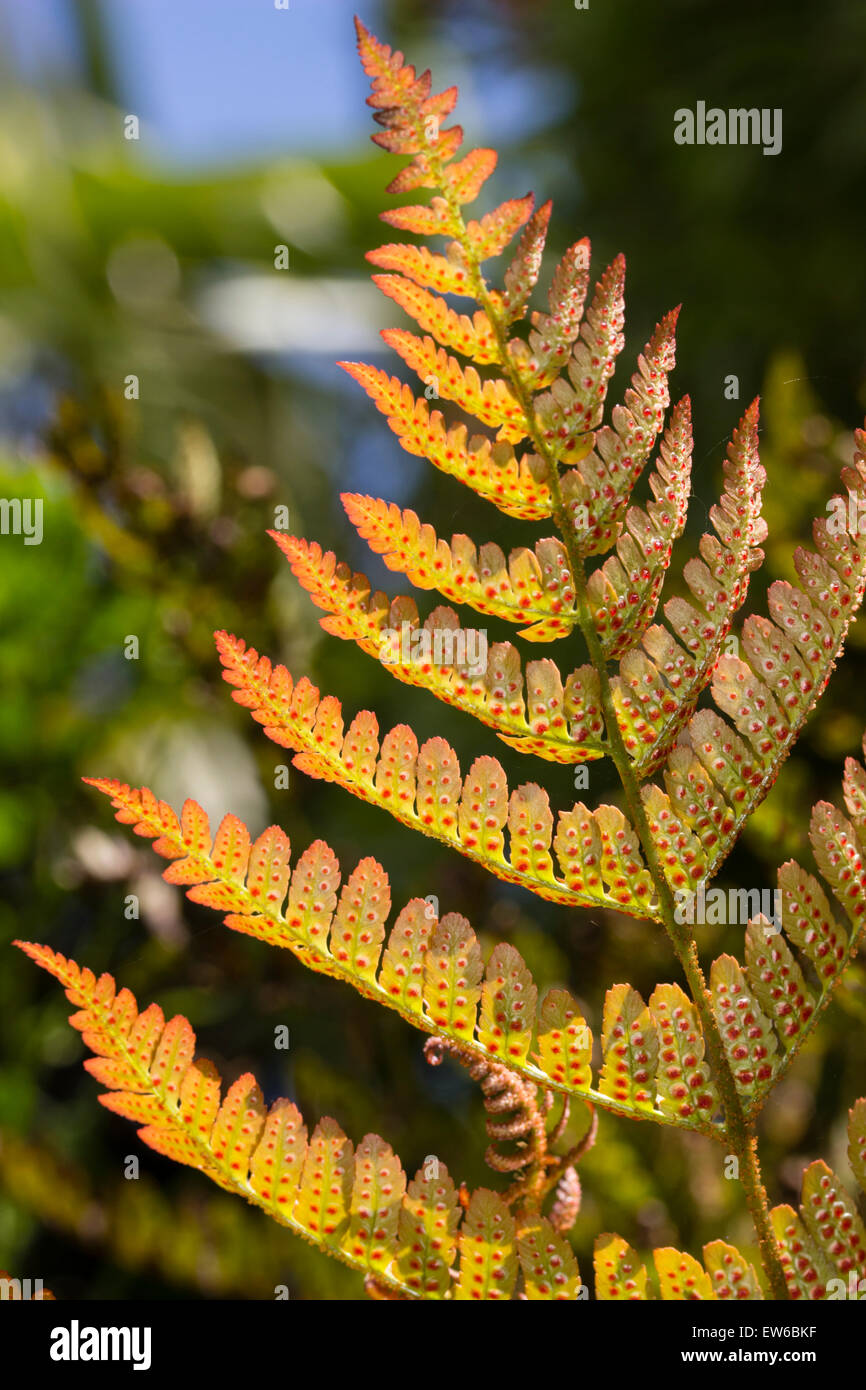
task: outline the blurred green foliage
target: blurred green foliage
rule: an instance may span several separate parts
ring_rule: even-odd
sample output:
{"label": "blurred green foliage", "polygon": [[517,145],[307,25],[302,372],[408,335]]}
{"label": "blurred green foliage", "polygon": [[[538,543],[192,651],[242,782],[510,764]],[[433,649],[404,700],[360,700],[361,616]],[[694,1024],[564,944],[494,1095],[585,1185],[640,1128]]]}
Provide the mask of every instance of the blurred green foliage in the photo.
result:
{"label": "blurred green foliage", "polygon": [[[0,1267],[43,1278],[59,1297],[267,1297],[283,1282],[294,1298],[359,1298],[355,1277],[136,1143],[127,1124],[98,1107],[57,992],[6,944],[15,935],[42,940],[188,1017],[228,1081],[249,1066],[270,1096],[292,1094],[308,1115],[332,1112],[354,1138],[378,1129],[413,1169],[434,1153],[471,1185],[488,1181],[481,1100],[462,1072],[424,1067],[418,1035],[341,987],[228,932],[161,882],[152,852],[117,827],[79,777],[94,773],[147,783],[173,804],[193,794],[214,817],[231,808],[256,831],[279,819],[299,849],[325,833],[346,868],[373,852],[391,873],[395,903],[431,892],[472,919],[486,941],[513,940],[541,985],[568,984],[597,1023],[605,987],[626,978],[645,994],[674,973],[664,941],[632,919],[565,913],[511,889],[332,788],[292,773],[288,792],[274,789],[280,754],[231,703],[213,652],[212,630],[225,626],[388,726],[406,715],[407,694],[362,654],[320,634],[313,614],[264,532],[287,506],[292,529],[332,547],[383,583],[384,571],[349,532],[337,493],[361,487],[412,505],[436,526],[513,544],[527,532],[400,453],[386,426],[312,341],[306,353],[271,350],[248,298],[230,299],[247,326],[232,340],[213,308],[221,292],[271,277],[275,241],[290,244],[292,284],[321,293],[326,276],[343,280],[360,339],[390,318],[356,296],[366,248],[379,244],[388,161],[361,145],[338,164],[297,161],[182,179],[131,155],[95,59],[76,88],[32,90],[7,73],[0,114],[0,395],[8,440],[0,465],[0,494],[44,499],[43,544],[0,539],[0,878]],[[833,487],[864,405],[864,263],[858,199],[866,153],[862,79],[863,12],[848,4],[592,6],[524,0],[434,6],[394,0],[382,29],[450,81],[449,56],[477,52],[476,121],[484,126],[484,85],[524,64],[568,94],[500,152],[501,196],[522,192],[525,177],[557,202],[553,249],[588,230],[600,263],[621,248],[630,257],[628,363],[663,310],[685,299],[675,389],[692,393],[697,427],[696,471],[687,546],[694,547],[717,489],[724,442],[748,398],[761,389],[770,543],[753,602],[772,578],[790,575],[792,550]],[[702,1142],[603,1116],[599,1143],[583,1163],[584,1208],[573,1237],[584,1271],[597,1232],[615,1227],[637,1247],[753,1237],[735,1192]],[[791,1199],[805,1158],[842,1163],[844,1109],[861,1091],[866,1049],[864,975],[858,970],[765,1113],[764,1150],[772,1199]],[[781,859],[803,851],[811,803],[837,797],[841,762],[863,733],[864,634],[858,625],[823,705],[723,873],[724,883],[769,884]],[[755,151],[682,149],[672,142],[673,110],[696,101],[785,107],[785,148],[776,161]],[[420,694],[411,698],[418,735],[444,734],[464,758],[493,751],[519,782],[527,767],[485,731]],[[555,805],[573,800],[570,770],[548,766],[543,777]],[[706,927],[705,956],[739,945],[734,928]],[[614,792],[606,770],[592,768],[592,798]],[[139,1152],[143,1179],[123,1181],[127,1153]],[[273,1051],[273,1028],[289,1023],[291,1051]],[[727,373],[740,375],[739,406],[722,394]],[[139,400],[123,395],[128,374],[139,376]],[[138,896],[140,918],[126,915],[128,894]]]}

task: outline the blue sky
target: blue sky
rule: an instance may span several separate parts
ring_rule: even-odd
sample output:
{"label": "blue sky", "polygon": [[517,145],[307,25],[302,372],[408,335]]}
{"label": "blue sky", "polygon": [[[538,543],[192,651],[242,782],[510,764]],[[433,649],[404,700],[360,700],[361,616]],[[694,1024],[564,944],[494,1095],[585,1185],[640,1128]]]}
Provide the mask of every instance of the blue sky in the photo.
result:
{"label": "blue sky", "polygon": [[[103,7],[126,105],[143,119],[165,162],[182,167],[231,164],[288,153],[324,154],[350,151],[369,137],[369,113],[364,104],[369,87],[356,58],[352,18],[357,7],[370,27],[382,29],[380,0],[290,0],[290,10],[277,10],[271,0],[104,0]],[[470,136],[496,145],[537,124],[539,110],[549,118],[558,98],[547,75],[542,93],[540,77],[520,67],[505,71],[497,58],[494,79],[484,60],[491,33],[480,26],[471,34],[446,29],[432,58],[437,69],[462,84],[461,116]],[[37,83],[53,73],[76,72],[75,27],[70,21],[69,0],[0,0],[1,37],[17,68]],[[490,0],[491,24],[501,27],[503,11]],[[465,71],[466,47],[472,47],[472,71]]]}

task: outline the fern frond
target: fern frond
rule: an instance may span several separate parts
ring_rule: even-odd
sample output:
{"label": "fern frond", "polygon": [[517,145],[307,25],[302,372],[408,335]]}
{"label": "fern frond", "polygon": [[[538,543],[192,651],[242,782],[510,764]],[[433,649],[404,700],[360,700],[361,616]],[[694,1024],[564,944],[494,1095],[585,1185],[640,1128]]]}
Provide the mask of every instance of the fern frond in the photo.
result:
{"label": "fern frond", "polygon": [[491,1300],[496,1301],[510,1299],[518,1276],[515,1222],[499,1193],[484,1188],[475,1190],[463,1221],[459,1238],[460,1256],[459,1278],[454,1291],[454,1298],[459,1301]]}
{"label": "fern frond", "polygon": [[700,612],[682,599],[674,598],[665,603],[665,614],[684,646],[662,625],[650,626],[638,647],[626,653],[611,687],[621,734],[639,775],[645,776],[659,765],[689,718],[700,695],[711,678],[733,618],[746,596],[749,575],[764,559],[759,543],[766,538],[766,525],[760,514],[760,500],[765,474],[758,457],[757,400],[746,413],[729,446],[725,470],[725,485],[720,504],[709,512],[717,535],[705,534],[700,543],[701,558],[688,561],[682,573],[692,593],[704,610]]}
{"label": "fern frond", "polygon": [[755,1301],[762,1300],[764,1296],[754,1268],[736,1248],[721,1240],[708,1242],[703,1248],[704,1265],[709,1276],[714,1295],[717,1300]]}
{"label": "fern frond", "polygon": [[523,1276],[523,1296],[529,1301],[553,1300],[558,1301],[573,1301],[578,1298],[582,1286],[578,1264],[570,1243],[547,1220],[539,1219],[536,1223],[523,1229],[518,1236],[517,1246],[519,1263]]}
{"label": "fern frond", "polygon": [[[571,459],[575,448],[584,449],[584,442],[593,443],[592,429],[601,419],[608,385],[623,347],[625,258],[620,254],[604,272],[596,287],[590,309],[580,327],[566,371],[555,378],[549,390],[536,397],[533,402],[545,440],[560,462]],[[586,287],[580,268],[584,258],[588,262],[589,245],[578,243],[572,250],[572,271],[568,291],[575,301],[566,319],[580,319]],[[523,378],[532,383],[535,378],[543,382],[549,369],[548,352],[542,352],[539,364],[512,341],[509,347]]]}
{"label": "fern frond", "polygon": [[[578,467],[564,474],[561,481],[562,496],[573,526],[576,546],[583,556],[599,554],[609,549],[618,536],[631,493],[644,468],[661,431],[669,402],[668,377],[675,364],[675,331],[678,308],[662,319],[638,360],[638,368],[625,395],[625,405],[613,407],[611,426],[603,425],[595,435],[595,445]],[[546,445],[559,462],[571,462],[561,443],[588,429],[587,420],[597,423],[606,390],[606,377],[599,383],[593,370],[587,368],[574,397],[564,409],[556,401],[556,387],[551,393],[551,404],[543,396],[534,403]],[[571,368],[573,379],[578,370]]]}
{"label": "fern frond", "polygon": [[738,962],[728,954],[713,961],[710,978],[710,988],[719,1028],[734,1078],[739,1090],[747,1097],[753,1096],[760,1085],[773,1077],[776,1064],[777,1041],[771,1023],[758,1004]]}
{"label": "fern frond", "polygon": [[[532,214],[522,234],[515,253],[504,275],[504,287],[498,305],[503,322],[511,325],[523,317],[533,290],[539,278],[552,210],[552,201],[548,200]],[[533,320],[537,323],[540,316],[533,314]]]}
{"label": "fern frond", "polygon": [[[549,313],[532,313],[527,349],[522,340],[515,338],[508,345],[524,385],[533,392],[552,385],[566,363],[581,330],[584,306],[589,283],[590,241],[583,237],[568,249],[554,271],[548,296]],[[537,225],[528,227],[515,260],[506,272],[502,308],[508,323],[524,308],[527,296],[538,277],[550,205],[546,203],[533,218]],[[596,331],[598,315],[592,310],[587,327],[588,351],[592,355],[593,342],[588,336]]]}
{"label": "fern frond", "polygon": [[[654,837],[670,838],[659,820],[666,819],[690,847],[692,880],[712,877],[730,851],[745,821],[771,788],[804,723],[826,685],[866,587],[866,550],[848,536],[830,536],[823,518],[813,523],[818,554],[799,549],[794,559],[805,589],[778,580],[769,590],[769,607],[775,621],[749,616],[743,628],[743,646],[747,660],[732,656],[717,658],[712,685],[713,696],[720,709],[733,715],[737,733],[720,714],[705,708],[692,716],[665,763],[666,794],[656,787],[642,789],[643,800],[655,821]],[[640,656],[631,681],[654,711],[652,729],[645,735],[650,746],[664,725],[646,664]],[[857,481],[866,502],[866,462],[860,453],[856,470],[846,470],[842,478],[852,495]],[[682,887],[682,865],[674,859],[665,869],[672,888]],[[681,715],[668,686],[664,687],[674,713],[671,723],[678,723]],[[866,431],[857,432],[861,449],[866,445]],[[623,670],[636,653],[623,657]],[[647,767],[656,754],[649,752]]]}
{"label": "fern frond", "polygon": [[[724,1049],[747,1115],[754,1115],[812,1032],[862,943],[866,918],[866,808],[853,789],[866,783],[866,769],[850,757],[845,764],[844,796],[855,817],[851,822],[830,803],[820,802],[813,808],[809,836],[816,862],[831,893],[841,907],[849,923],[840,922],[819,879],[792,859],[780,867],[777,878],[780,920],[770,921],[761,911],[749,916],[745,934],[744,964],[725,954],[711,964],[710,991]],[[658,986],[649,1008],[662,1033],[664,1048],[675,1043],[666,1014],[672,1003],[674,986]],[[679,1024],[695,1065],[702,1062],[699,1031],[692,1043],[690,1039],[698,1024],[684,995],[678,998]],[[694,924],[704,890],[684,873],[679,909],[685,924]],[[712,1089],[712,1081],[698,1064],[694,1086]],[[650,826],[660,843],[661,818],[650,813]],[[750,893],[738,889],[736,897],[751,909]],[[659,1091],[665,1092],[660,1072]]]}
{"label": "fern frond", "polygon": [[[530,193],[521,198],[507,199],[477,220],[471,219],[466,223],[466,241],[473,261],[481,263],[502,253],[520,229],[525,225],[532,214],[534,203],[534,195]],[[464,251],[459,242],[452,242],[447,249],[447,254],[457,262],[464,263]],[[389,220],[387,215],[380,214],[385,221]]]}
{"label": "fern frond", "polygon": [[866,1193],[866,1099],[859,1099],[849,1113],[848,1138],[848,1156],[852,1171],[862,1190]]}
{"label": "fern frond", "polygon": [[498,362],[498,345],[492,325],[483,310],[476,311],[471,318],[450,308],[444,299],[433,295],[402,275],[372,275],[372,280],[383,293],[394,301],[443,347],[455,350],[479,366],[489,365]]}
{"label": "fern frond", "polygon": [[[331,614],[319,622],[328,633],[353,642],[384,665],[396,680],[424,689],[490,727],[508,745],[551,761],[566,763],[591,761],[605,755],[599,677],[591,664],[579,668],[564,679],[552,659],[528,662],[524,673],[518,651],[511,643],[495,643],[484,652],[472,629],[464,629],[455,610],[437,606],[422,624],[414,599],[403,595],[391,601],[381,592],[371,593],[369,580],[312,543],[281,533],[271,532],[295,574],[316,605]],[[471,661],[473,639],[478,644],[477,663]]]}
{"label": "fern frond", "polygon": [[526,436],[527,428],[522,409],[509,384],[502,377],[482,379],[472,365],[464,367],[430,336],[420,338],[405,329],[386,329],[381,333],[384,340],[425,383],[433,382],[439,396],[456,404],[465,412],[497,431],[497,442],[516,443]]}
{"label": "fern frond", "polygon": [[[519,1074],[546,1090],[560,1091],[629,1117],[650,1116],[664,1123],[716,1133],[709,1121],[710,1107],[694,1089],[689,1106],[660,1095],[657,1105],[633,1105],[628,1095],[593,1086],[591,1057],[594,1038],[575,1000],[563,989],[548,990],[536,1012],[537,988],[519,953],[508,944],[497,945],[484,965],[475,933],[464,917],[452,912],[439,919],[428,901],[414,898],[399,912],[386,938],[385,927],[391,908],[389,877],[375,859],[363,858],[342,885],[338,858],[323,840],[314,841],[291,868],[289,840],[277,826],[268,827],[254,842],[239,819],[227,814],[212,840],[208,816],[194,801],[186,801],[180,817],[147,788],[137,789],[110,779],[86,779],[110,799],[118,820],[154,843],[153,850],[171,861],[162,875],[168,883],[185,887],[191,900],[222,913],[228,928],[288,950],[310,969],[349,984],[361,994],[393,1010],[415,1027],[444,1040],[460,1053]],[[652,1072],[648,1094],[655,1095]]]}
{"label": "fern frond", "polygon": [[650,1296],[647,1291],[648,1279],[647,1272],[636,1252],[621,1237],[606,1232],[596,1239],[594,1253],[595,1291],[599,1301],[644,1301]]}
{"label": "fern frond", "polygon": [[421,1170],[409,1184],[399,1214],[397,1267],[402,1283],[422,1297],[446,1297],[451,1286],[451,1269],[456,1259],[456,1240],[461,1214],[456,1191],[446,1169],[437,1162],[434,1175]]}
{"label": "fern frond", "polygon": [[[799,1213],[787,1204],[774,1208],[771,1216],[791,1299],[859,1298],[866,1269],[866,1230],[857,1206],[835,1173],[822,1160],[809,1164],[804,1173]],[[851,1163],[856,1177],[863,1187],[863,1171],[859,1159],[861,1149],[866,1100],[860,1098],[849,1113],[849,1149],[859,1161]],[[836,1284],[832,1293],[828,1288],[832,1280]]]}
{"label": "fern frond", "polygon": [[655,499],[646,509],[631,506],[625,514],[625,529],[616,541],[616,553],[590,575],[587,588],[591,617],[602,644],[603,654],[609,659],[619,658],[641,639],[653,617],[671,558],[673,545],[685,526],[691,482],[692,433],[689,397],[685,397],[675,406],[660,445],[660,456],[648,481]]}
{"label": "fern frond", "polygon": [[[703,1264],[690,1254],[671,1247],[656,1248],[653,1255],[660,1298],[664,1301],[750,1301],[763,1300],[764,1295],[754,1268],[736,1248],[719,1239],[703,1247]],[[643,1301],[655,1297],[647,1270],[634,1250],[619,1236],[606,1234],[596,1238],[594,1263],[597,1299],[608,1301]]]}
{"label": "fern frond", "polygon": [[[282,1098],[267,1108],[254,1077],[244,1073],[221,1097],[221,1080],[212,1063],[195,1057],[195,1035],[187,1020],[179,1015],[167,1021],[156,1003],[141,1012],[128,988],[118,991],[110,974],[99,977],[43,945],[15,942],[29,957],[59,980],[76,1009],[70,1020],[94,1055],[84,1066],[109,1093],[98,1098],[107,1108],[141,1125],[137,1136],[154,1150],[201,1172],[224,1189],[237,1194],[330,1255],[409,1296],[417,1297],[423,1281],[425,1298],[441,1296],[428,1260],[423,1265],[427,1278],[412,1272],[410,1253],[402,1248],[403,1238],[420,1224],[441,1222],[441,1212],[454,1204],[454,1190],[443,1164],[433,1185],[419,1173],[407,1197],[402,1167],[388,1145],[376,1135],[367,1135],[356,1150],[334,1120],[325,1117],[310,1135],[295,1104]],[[404,1270],[414,1282],[403,1281]]]}
{"label": "fern frond", "polygon": [[714,1300],[715,1295],[709,1274],[693,1256],[672,1247],[664,1247],[654,1250],[653,1254],[659,1285],[661,1299],[665,1301],[700,1300]]}
{"label": "fern frond", "polygon": [[[495,443],[483,435],[468,436],[466,426],[458,423],[447,428],[440,411],[429,407],[426,398],[416,398],[408,385],[381,370],[363,363],[342,361],[337,364],[359,382],[381,412],[407,452],[426,458],[439,470],[455,478],[506,514],[527,520],[542,520],[552,515],[553,505],[542,462],[533,455],[516,456],[511,443]],[[439,392],[434,381],[427,388]]]}
{"label": "fern frond", "polygon": [[467,535],[453,535],[450,543],[439,538],[431,525],[421,523],[416,513],[378,499],[354,494],[342,494],[341,499],[351,523],[391,570],[401,572],[419,589],[432,589],[479,612],[517,624],[529,624],[518,633],[527,640],[544,642],[568,635],[578,620],[572,579],[565,549],[559,538],[547,538],[537,542],[534,551],[523,547],[511,551],[508,561],[496,543],[483,544],[479,550]]}
{"label": "fern frond", "polygon": [[[345,733],[338,700],[324,696],[305,679],[295,686],[289,673],[226,633],[216,634],[226,680],[236,688],[232,697],[247,708],[276,744],[295,750],[294,765],[310,775],[335,782],[366,801],[389,811],[395,818],[480,863],[497,877],[524,887],[542,897],[567,904],[603,906],[658,920],[657,909],[651,905],[652,886],[635,833],[619,810],[605,805],[591,812],[580,803],[560,813],[553,846],[563,878],[558,878],[548,863],[554,821],[546,792],[533,784],[516,789],[509,797],[504,771],[493,757],[479,757],[462,779],[456,755],[442,738],[429,739],[420,749],[409,726],[395,726],[379,745],[377,721],[369,711],[357,715]],[[532,817],[532,855],[522,852],[521,830],[526,812]],[[505,858],[503,830],[507,821],[512,839],[511,857]]]}
{"label": "fern frond", "polygon": [[659,1065],[656,1083],[662,1107],[669,1108],[685,1118],[697,1111],[711,1116],[721,1111],[721,1101],[705,1060],[705,1045],[701,1027],[694,1005],[677,984],[658,984],[649,1000],[649,1013],[657,1031],[659,1054]]}
{"label": "fern frond", "polygon": [[602,1092],[639,1109],[654,1108],[654,1095],[658,1056],[658,1039],[654,1023],[640,995],[628,985],[616,985],[609,990],[605,1000],[602,1037],[603,1065],[600,1082]]}

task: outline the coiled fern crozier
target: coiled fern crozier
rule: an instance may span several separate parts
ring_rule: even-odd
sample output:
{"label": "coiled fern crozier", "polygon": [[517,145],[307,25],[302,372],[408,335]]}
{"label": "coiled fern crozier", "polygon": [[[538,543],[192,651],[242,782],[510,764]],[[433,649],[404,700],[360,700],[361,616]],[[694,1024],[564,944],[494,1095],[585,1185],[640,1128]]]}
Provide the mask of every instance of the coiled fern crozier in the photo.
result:
{"label": "coiled fern crozier", "polygon": [[[668,408],[677,310],[659,321],[620,404],[602,422],[607,388],[623,343],[623,258],[605,269],[589,300],[589,242],[572,244],[552,273],[547,311],[530,311],[552,206],[520,197],[468,218],[497,160],[493,149],[462,150],[453,87],[442,92],[357,23],[382,148],[410,159],[388,192],[430,194],[382,215],[396,231],[445,240],[444,252],[401,239],[369,253],[378,286],[421,327],[386,331],[383,337],[426,388],[419,393],[375,366],[344,362],[408,450],[514,518],[547,523],[555,534],[509,554],[460,534],[447,541],[410,511],[354,493],[343,498],[348,518],[385,564],[420,588],[514,625],[529,644],[582,636],[589,660],[565,674],[550,657],[526,660],[506,641],[470,660],[473,636],[449,606],[421,617],[411,597],[388,598],[312,541],[271,533],[332,632],[385,664],[393,676],[463,710],[527,757],[574,765],[610,757],[622,786],[622,805],[551,807],[545,790],[531,780],[510,791],[498,760],[481,755],[465,772],[442,737],[420,744],[406,723],[381,733],[369,710],[344,720],[339,701],[222,631],[216,645],[233,695],[304,773],[334,783],[531,893],[571,908],[612,908],[663,928],[684,983],[658,983],[647,1002],[626,982],[608,989],[597,1041],[566,990],[541,998],[518,951],[499,943],[485,963],[470,922],[419,897],[401,907],[385,939],[391,904],[386,869],[365,857],[343,881],[335,853],[319,839],[291,861],[288,835],[273,825],[255,840],[232,814],[215,831],[192,799],[177,813],[150,791],[94,778],[123,821],[170,862],[163,876],[237,930],[289,951],[306,967],[345,982],[427,1034],[428,1061],[463,1066],[482,1089],[497,1190],[459,1190],[435,1159],[408,1183],[396,1154],[375,1134],[354,1146],[331,1118],[311,1130],[287,1098],[266,1105],[253,1075],[242,1075],[223,1096],[215,1066],[197,1057],[190,1023],[164,1014],[44,946],[17,943],[65,986],[107,1108],[138,1123],[145,1144],[202,1172],[362,1274],[372,1298],[571,1300],[588,1294],[566,1233],[580,1210],[578,1165],[602,1110],[703,1136],[734,1159],[760,1250],[760,1269],[720,1238],[697,1252],[656,1249],[654,1275],[621,1237],[606,1233],[596,1244],[594,1294],[598,1299],[822,1299],[866,1272],[866,1233],[855,1201],[823,1161],[805,1169],[800,1210],[768,1204],[755,1138],[760,1110],[818,1023],[861,940],[866,900],[866,771],[849,759],[842,783],[847,816],[827,802],[814,807],[809,835],[820,878],[791,860],[778,869],[780,913],[748,921],[743,954],[702,963],[688,916],[765,794],[827,682],[866,585],[866,552],[857,538],[823,518],[814,523],[814,549],[796,551],[797,584],[772,583],[766,616],[746,616],[737,643],[728,638],[763,552],[757,401],[734,430],[711,528],[681,572],[694,601],[673,596],[656,612],[690,497],[691,423],[688,397]],[[866,1098],[850,1109],[850,1166],[866,1187]],[[855,464],[842,470],[842,493],[866,506],[866,432],[858,432]],[[570,1106],[590,1107],[589,1129],[577,1145],[564,1142]],[[490,284],[483,265],[515,244],[501,286]],[[651,501],[629,505],[634,485],[648,466]],[[458,407],[449,424],[435,401]]]}

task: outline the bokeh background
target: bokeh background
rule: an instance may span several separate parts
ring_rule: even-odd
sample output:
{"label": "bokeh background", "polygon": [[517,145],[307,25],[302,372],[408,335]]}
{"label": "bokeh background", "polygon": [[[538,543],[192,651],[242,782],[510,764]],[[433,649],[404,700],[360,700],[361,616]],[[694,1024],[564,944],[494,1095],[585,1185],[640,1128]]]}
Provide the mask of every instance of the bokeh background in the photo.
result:
{"label": "bokeh background", "polygon": [[[3,0],[0,4],[0,493],[45,499],[43,544],[0,537],[0,880],[0,1268],[42,1279],[60,1298],[268,1298],[282,1282],[296,1299],[357,1299],[360,1281],[235,1200],[138,1146],[131,1126],[100,1108],[60,991],[7,945],[14,935],[43,941],[187,1016],[226,1077],[254,1068],[269,1094],[292,1094],[309,1116],[332,1112],[354,1138],[378,1129],[411,1168],[437,1153],[458,1179],[485,1183],[483,1114],[475,1088],[451,1067],[426,1068],[417,1033],[340,986],[229,932],[161,882],[153,853],[120,829],[80,776],[99,773],[149,785],[173,804],[192,794],[217,818],[230,807],[257,831],[277,819],[300,848],[324,832],[347,868],[371,852],[390,870],[395,903],[427,892],[468,915],[487,941],[514,941],[542,984],[568,984],[597,1025],[606,985],[627,978],[646,995],[673,971],[656,930],[621,917],[563,912],[509,888],[342,793],[293,771],[287,791],[273,787],[281,752],[266,742],[220,681],[211,632],[225,626],[387,726],[406,716],[407,693],[365,656],[320,632],[313,610],[263,531],[286,505],[295,531],[318,540],[396,591],[344,518],[338,492],[357,489],[413,506],[440,531],[517,544],[527,533],[408,455],[335,359],[388,360],[377,330],[395,319],[369,282],[363,252],[389,238],[377,219],[393,164],[373,146],[348,1],[292,0],[286,12],[266,0]],[[866,9],[847,0],[617,2],[559,0],[365,0],[363,20],[463,94],[459,113],[470,141],[501,149],[489,201],[528,191],[555,198],[551,253],[588,233],[596,272],[620,249],[628,256],[627,345],[611,394],[616,400],[657,318],[682,300],[675,393],[691,393],[696,426],[694,498],[681,560],[693,550],[718,489],[725,442],[748,401],[760,391],[770,541],[754,604],[771,578],[792,575],[791,553],[828,497],[866,410],[864,206]],[[600,1142],[584,1163],[584,1208],[573,1238],[585,1272],[596,1233],[615,1228],[641,1250],[667,1242],[693,1249],[722,1233],[749,1244],[750,1224],[710,1145],[602,1116]],[[765,1112],[762,1150],[772,1199],[792,1200],[804,1162],[820,1154],[844,1169],[844,1112],[864,1088],[866,998],[859,968]],[[842,757],[857,752],[866,718],[864,637],[858,626],[824,702],[719,882],[769,888],[778,862],[805,853],[809,806],[822,795],[838,800]],[[673,111],[696,104],[783,108],[783,151],[675,145]],[[569,770],[521,765],[493,736],[419,692],[411,697],[418,734],[443,733],[465,760],[492,751],[517,780],[540,776],[558,807],[574,800]],[[704,927],[706,956],[741,947],[739,929]],[[614,789],[594,764],[590,796],[599,801]],[[290,1051],[274,1052],[274,1026],[290,1027]],[[141,1179],[124,1179],[125,1156],[139,1152]],[[289,247],[290,270],[274,270],[275,245]],[[126,375],[139,376],[140,400],[123,398]],[[739,377],[739,402],[724,398],[727,375]],[[140,139],[123,138],[128,115],[140,118]],[[139,896],[140,918],[125,917],[127,894]],[[124,658],[127,637],[138,637],[138,660]]]}

